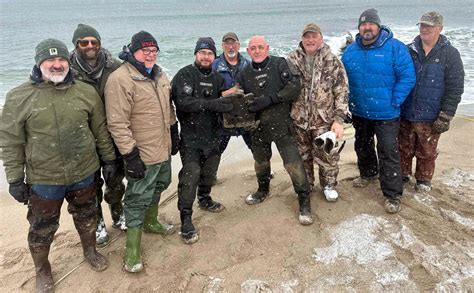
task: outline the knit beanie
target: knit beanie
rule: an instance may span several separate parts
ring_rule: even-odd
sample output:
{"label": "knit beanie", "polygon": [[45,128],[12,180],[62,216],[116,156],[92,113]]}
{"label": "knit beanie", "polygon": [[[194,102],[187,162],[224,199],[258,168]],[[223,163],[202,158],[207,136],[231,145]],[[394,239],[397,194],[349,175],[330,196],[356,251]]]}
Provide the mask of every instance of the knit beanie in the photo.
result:
{"label": "knit beanie", "polygon": [[210,37],[202,37],[200,38],[199,38],[196,44],[195,51],[194,49],[194,54],[196,54],[199,50],[203,49],[207,49],[212,51],[216,57],[216,48],[214,40]]}
{"label": "knit beanie", "polygon": [[90,26],[85,24],[79,24],[74,32],[72,42],[74,46],[76,46],[78,41],[83,38],[88,37],[92,37],[96,38],[100,43],[101,39],[101,38],[97,30]]}
{"label": "knit beanie", "polygon": [[381,22],[380,18],[376,9],[370,8],[372,9],[368,9],[363,12],[362,13],[359,18],[358,27],[363,23],[368,22],[374,23],[378,25],[379,27],[381,26]]}
{"label": "knit beanie", "polygon": [[129,46],[129,49],[132,54],[136,52],[138,50],[147,47],[156,47],[158,51],[159,47],[156,40],[151,34],[143,30],[139,32],[132,36],[131,42]]}
{"label": "knit beanie", "polygon": [[69,52],[67,46],[62,42],[58,40],[53,38],[49,38],[42,41],[36,46],[35,51],[35,61],[38,68],[42,62],[48,59],[52,58],[61,57],[65,59],[69,62]]}

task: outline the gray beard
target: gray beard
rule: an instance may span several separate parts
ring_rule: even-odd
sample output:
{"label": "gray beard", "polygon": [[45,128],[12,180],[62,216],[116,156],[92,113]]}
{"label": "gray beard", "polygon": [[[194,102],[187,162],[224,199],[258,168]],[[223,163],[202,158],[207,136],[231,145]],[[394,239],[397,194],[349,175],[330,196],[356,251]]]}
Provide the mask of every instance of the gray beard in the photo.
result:
{"label": "gray beard", "polygon": [[62,75],[54,75],[48,70],[42,70],[44,69],[40,67],[41,72],[44,80],[52,82],[56,84],[59,83],[63,82],[68,72],[66,71],[63,72]]}

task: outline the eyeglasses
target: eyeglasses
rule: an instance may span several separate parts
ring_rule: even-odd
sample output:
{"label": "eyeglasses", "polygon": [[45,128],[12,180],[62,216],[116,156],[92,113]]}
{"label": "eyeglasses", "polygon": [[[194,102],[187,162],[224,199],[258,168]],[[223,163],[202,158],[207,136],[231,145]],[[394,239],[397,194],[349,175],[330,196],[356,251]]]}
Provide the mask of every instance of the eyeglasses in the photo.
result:
{"label": "eyeglasses", "polygon": [[142,48],[144,49],[141,49],[144,55],[151,55],[149,54],[157,55],[159,51],[160,50],[154,49]]}
{"label": "eyeglasses", "polygon": [[89,42],[92,46],[96,47],[101,44],[100,43],[98,40],[79,40],[78,43],[80,47],[84,48],[88,46],[89,44]]}

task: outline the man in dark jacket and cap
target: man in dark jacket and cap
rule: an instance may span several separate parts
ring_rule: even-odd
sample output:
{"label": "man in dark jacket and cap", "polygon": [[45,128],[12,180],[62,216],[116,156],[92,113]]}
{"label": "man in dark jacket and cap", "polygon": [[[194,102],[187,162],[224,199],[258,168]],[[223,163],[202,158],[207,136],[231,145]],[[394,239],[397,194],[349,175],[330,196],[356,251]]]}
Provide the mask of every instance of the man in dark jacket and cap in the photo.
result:
{"label": "man in dark jacket and cap", "polygon": [[454,116],[464,90],[464,73],[463,64],[458,50],[452,46],[449,40],[441,34],[443,27],[443,18],[441,14],[433,11],[424,14],[418,24],[420,33],[408,47],[416,69],[417,84],[401,107],[401,124],[399,136],[402,178],[407,183],[412,172],[412,160],[416,156],[416,169],[415,173],[416,183],[415,187],[417,191],[427,192],[431,191],[431,182],[435,168],[435,161],[437,157],[437,146],[441,134],[449,129],[449,125]]}
{"label": "man in dark jacket and cap", "polygon": [[93,175],[100,168],[99,159],[104,162],[103,175],[106,180],[114,176],[116,159],[110,135],[107,131],[103,104],[96,92],[91,86],[76,80],[69,69],[69,53],[65,44],[55,39],[46,39],[36,46],[35,64],[30,80],[10,91],[7,95],[0,122],[0,144],[10,194],[18,201],[28,205],[27,218],[30,224],[28,239],[29,248],[34,262],[36,273],[36,288],[38,292],[52,292],[54,284],[48,254],[56,232],[59,227],[60,210],[65,198],[69,202],[68,211],[72,216],[81,240],[84,257],[94,270],[101,271],[107,269],[107,259],[96,251],[95,229],[96,225],[96,186]]}
{"label": "man in dark jacket and cap", "polygon": [[[109,51],[102,47],[101,38],[97,30],[90,26],[85,24],[79,24],[74,32],[72,42],[75,47],[70,56],[71,67],[76,75],[76,78],[93,86],[101,98],[104,103],[104,89],[109,75],[121,65],[120,61],[112,57]],[[105,197],[102,191],[102,187],[104,183],[99,170],[96,172],[95,177],[97,184],[97,203],[98,211],[97,220],[96,239],[98,247],[108,244],[109,238],[103,216],[101,205],[103,198],[109,205],[113,223],[112,227],[124,230],[126,229],[123,213],[123,209],[122,200],[125,189],[123,182],[124,176],[123,163],[119,152],[114,144],[116,152],[118,169],[114,177],[110,178],[106,183]]]}
{"label": "man in dark jacket and cap", "polygon": [[192,207],[197,193],[198,201],[200,208],[211,212],[220,212],[225,208],[222,204],[212,199],[211,190],[220,161],[221,153],[219,148],[220,134],[222,130],[222,113],[231,111],[233,107],[231,99],[221,97],[225,87],[223,77],[211,67],[216,55],[216,48],[212,37],[198,38],[194,52],[195,56],[195,62],[179,70],[172,81],[172,95],[177,111],[177,117],[181,127],[180,154],[182,162],[182,168],[179,173],[178,194],[178,208],[180,212],[181,224],[181,239],[187,244],[195,243],[198,239],[199,235],[192,222]]}

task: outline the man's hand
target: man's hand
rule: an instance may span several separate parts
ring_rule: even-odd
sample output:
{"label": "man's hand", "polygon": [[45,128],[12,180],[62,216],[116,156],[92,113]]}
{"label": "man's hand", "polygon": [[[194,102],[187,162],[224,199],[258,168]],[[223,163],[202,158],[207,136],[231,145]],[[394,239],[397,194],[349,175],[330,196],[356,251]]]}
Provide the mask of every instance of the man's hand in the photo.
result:
{"label": "man's hand", "polygon": [[179,149],[179,143],[180,141],[178,129],[178,123],[176,122],[175,124],[171,125],[170,131],[171,133],[171,145],[172,143],[171,154],[173,155],[177,154]]}
{"label": "man's hand", "polygon": [[13,183],[9,183],[9,192],[18,202],[26,204],[28,203],[29,194],[28,187],[25,183],[23,178],[18,181]]}
{"label": "man's hand", "polygon": [[338,139],[342,137],[344,133],[344,128],[343,124],[337,123],[339,122],[334,121],[331,127],[331,131],[335,133],[336,135],[336,139]]}
{"label": "man's hand", "polygon": [[125,169],[126,173],[130,178],[139,180],[144,178],[145,177],[145,173],[146,167],[143,161],[141,160],[138,148],[134,147],[132,151],[130,153],[123,155],[123,157],[125,161]]}
{"label": "man's hand", "polygon": [[449,130],[450,122],[451,121],[453,117],[449,116],[449,115],[443,112],[440,112],[437,119],[433,122],[432,129],[433,132],[436,133],[440,134]]}
{"label": "man's hand", "polygon": [[102,168],[102,175],[104,179],[105,182],[108,183],[110,179],[114,177],[117,171],[117,165],[116,161],[104,161],[104,165]]}
{"label": "man's hand", "polygon": [[237,87],[233,87],[231,88],[230,88],[222,92],[222,96],[225,97],[226,97],[231,94],[234,94],[239,92],[239,89]]}
{"label": "man's hand", "polygon": [[272,104],[272,100],[271,96],[262,96],[264,95],[257,97],[252,101],[249,104],[248,108],[249,112],[257,112],[265,109],[271,105]]}
{"label": "man's hand", "polygon": [[219,99],[214,99],[205,101],[204,106],[204,108],[211,111],[223,113],[232,111],[233,107],[233,105],[231,99],[227,98],[217,98]]}

